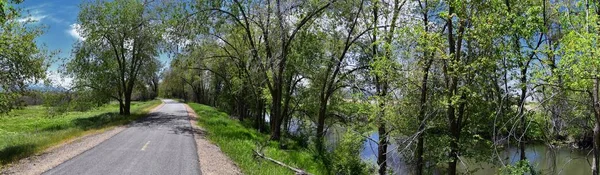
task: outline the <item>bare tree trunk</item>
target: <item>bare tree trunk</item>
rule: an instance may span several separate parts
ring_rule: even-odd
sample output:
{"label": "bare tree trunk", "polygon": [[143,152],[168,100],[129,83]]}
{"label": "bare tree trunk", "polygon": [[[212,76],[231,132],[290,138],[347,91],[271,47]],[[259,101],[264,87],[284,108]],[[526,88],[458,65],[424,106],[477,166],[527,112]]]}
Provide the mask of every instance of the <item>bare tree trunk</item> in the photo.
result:
{"label": "bare tree trunk", "polygon": [[[429,70],[432,64],[433,58],[426,58],[430,55],[426,50],[423,55],[425,64],[422,69],[422,74],[421,90],[419,106],[419,113],[417,118],[417,122],[419,122],[417,141],[417,148],[415,158],[416,156],[416,175],[422,175],[423,173],[424,161],[423,157],[424,153],[424,133],[426,121],[425,120],[427,102],[428,80]],[[423,13],[423,23],[425,32],[429,32],[428,21],[428,13],[427,6],[429,1],[425,0],[424,8],[422,5],[422,8],[426,9]]]}
{"label": "bare tree trunk", "polygon": [[266,119],[266,116],[267,110],[265,106],[266,106],[265,102],[263,100],[261,107],[261,113],[260,128],[263,128],[266,123],[265,124],[266,120],[265,117]]}
{"label": "bare tree trunk", "polygon": [[431,65],[431,60],[428,60],[422,71],[423,75],[421,85],[420,106],[419,115],[417,121],[418,123],[419,121],[418,134],[416,157],[417,158],[416,167],[416,174],[419,175],[423,174],[423,170],[424,162],[423,158],[424,150],[424,133],[426,123],[425,119],[427,103],[427,83],[428,79],[429,69]]}
{"label": "bare tree trunk", "polygon": [[526,160],[525,145],[525,140],[527,139],[526,135],[526,123],[524,109],[525,111],[525,106],[524,106],[527,90],[527,85],[526,87],[527,79],[527,70],[526,65],[522,65],[522,63],[520,63],[521,71],[520,84],[521,82],[521,92],[519,102],[519,109],[518,116],[520,116],[520,123],[521,136],[519,140],[520,158],[521,161]]}
{"label": "bare tree trunk", "polygon": [[[272,94],[273,102],[270,115],[270,122],[271,136],[271,140],[278,141],[280,140],[281,134],[281,123],[280,125],[281,117],[281,96],[279,92],[278,94],[276,89],[274,94]],[[277,85],[273,87],[277,88]]]}
{"label": "bare tree trunk", "polygon": [[[379,138],[378,145],[377,163],[379,167],[378,171],[379,175],[386,175],[387,169],[387,158],[386,154],[387,150],[387,134],[385,126],[385,122],[383,120],[385,113],[385,104],[382,102],[379,103],[380,110],[377,115],[378,129]],[[375,0],[373,7],[373,22],[374,28],[372,37],[374,43],[378,42],[377,41],[377,33],[378,17],[379,17],[378,13],[379,7],[378,9],[379,1]],[[376,75],[375,78],[376,80],[375,85],[376,83],[377,96],[381,97],[385,97],[382,80],[380,76]],[[372,49],[374,59],[378,59],[377,45],[373,44]],[[380,97],[379,101],[384,101]]]}
{"label": "bare tree trunk", "polygon": [[254,110],[256,110],[254,115],[255,115],[255,127],[260,133],[261,129],[262,111],[263,106],[262,102],[259,101],[261,100],[257,100],[256,105],[257,103],[257,108]]}
{"label": "bare tree trunk", "polygon": [[458,142],[459,137],[456,136],[460,136],[460,132],[456,123],[452,122],[450,124],[451,135],[453,136],[452,140],[453,139],[450,144],[450,161],[448,164],[448,174],[451,175],[455,175],[457,174],[457,170],[458,150]]}
{"label": "bare tree trunk", "polygon": [[119,100],[119,114],[122,115],[124,114],[124,104],[122,100]]}
{"label": "bare tree trunk", "polygon": [[597,120],[595,123],[595,126],[593,130],[593,153],[592,172],[593,175],[598,175],[599,173],[598,166],[599,168],[600,148],[600,124]]}
{"label": "bare tree trunk", "polygon": [[[453,104],[452,100],[458,93],[458,75],[453,74],[455,64],[459,64],[461,56],[461,48],[462,40],[461,36],[464,31],[464,25],[461,23],[458,24],[459,26],[457,34],[458,38],[455,40],[453,31],[454,27],[452,19],[454,15],[454,7],[452,3],[450,3],[448,11],[450,15],[447,20],[448,30],[448,35],[449,55],[452,57],[447,61],[451,64],[445,63],[444,65],[445,79],[448,93],[447,94],[447,116],[449,124],[449,129],[452,139],[450,142],[450,151],[449,155],[450,161],[448,164],[448,175],[455,175],[457,172],[457,165],[459,150],[459,142],[461,131],[461,125],[462,115],[464,111],[464,102],[460,102],[458,109],[458,116],[456,113],[456,104]],[[464,98],[463,94],[460,98]]]}
{"label": "bare tree trunk", "polygon": [[317,134],[317,140],[316,142],[318,151],[323,151],[324,149],[324,141],[323,139],[325,134],[324,130],[325,122],[325,118],[327,107],[327,105],[323,98],[322,97],[318,115]]}
{"label": "bare tree trunk", "polygon": [[388,145],[387,134],[385,123],[384,121],[380,121],[378,130],[379,138],[378,153],[378,157],[377,162],[379,166],[379,171],[378,171],[380,175],[386,175],[387,165],[387,149]]}
{"label": "bare tree trunk", "polygon": [[123,108],[123,115],[129,115],[131,114],[130,110],[131,102],[131,91],[129,91],[129,92],[125,94],[125,100]]}
{"label": "bare tree trunk", "polygon": [[600,162],[600,118],[600,99],[599,94],[598,94],[600,89],[599,78],[595,76],[594,80],[592,96],[593,108],[595,116],[595,126],[593,130],[593,154],[594,154],[592,166],[592,174],[594,175],[598,175],[600,174],[599,170]]}
{"label": "bare tree trunk", "polygon": [[[593,108],[595,116],[595,126],[593,130],[593,150],[594,154],[592,166],[592,174],[594,175],[598,175],[600,174],[599,170],[600,166],[600,99],[599,95],[600,87],[599,77],[595,76],[593,80],[593,89],[592,96]],[[587,0],[586,3],[586,13],[589,13],[590,7],[589,0]],[[600,17],[600,11],[595,11],[597,12],[596,16]],[[591,32],[591,29],[589,27],[587,28],[588,32]]]}

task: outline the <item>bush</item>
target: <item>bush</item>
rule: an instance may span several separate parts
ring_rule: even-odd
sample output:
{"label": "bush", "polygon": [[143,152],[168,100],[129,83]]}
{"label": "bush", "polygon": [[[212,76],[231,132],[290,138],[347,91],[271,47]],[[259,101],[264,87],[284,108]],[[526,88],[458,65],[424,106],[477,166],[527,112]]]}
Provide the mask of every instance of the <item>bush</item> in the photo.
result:
{"label": "bush", "polygon": [[500,174],[505,175],[514,175],[531,174],[533,175],[538,174],[529,163],[527,160],[522,160],[517,162],[516,161],[515,165],[509,165],[500,169]]}
{"label": "bush", "polygon": [[345,132],[345,133],[334,151],[332,155],[333,165],[333,174],[354,174],[358,175],[363,174],[369,174],[366,164],[362,161],[360,157],[360,153],[362,148],[362,144],[365,139],[358,135],[351,132]]}
{"label": "bush", "polygon": [[43,106],[47,108],[47,114],[52,117],[58,115],[63,114],[69,111],[69,104],[71,100],[69,95],[65,92],[46,92],[42,95],[44,100]]}

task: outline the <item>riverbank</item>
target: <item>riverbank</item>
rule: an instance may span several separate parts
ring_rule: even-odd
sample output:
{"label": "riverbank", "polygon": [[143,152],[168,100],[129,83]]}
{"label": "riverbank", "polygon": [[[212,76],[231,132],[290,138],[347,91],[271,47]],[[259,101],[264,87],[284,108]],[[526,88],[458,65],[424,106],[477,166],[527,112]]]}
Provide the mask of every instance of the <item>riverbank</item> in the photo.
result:
{"label": "riverbank", "polygon": [[129,123],[129,122],[145,116],[153,108],[161,104],[160,99],[146,102],[133,102],[131,106],[132,115],[128,116],[122,116],[117,113],[119,109],[118,104],[110,104],[85,112],[68,112],[58,116],[49,117],[45,107],[39,106],[32,106],[13,111],[0,117],[0,169],[8,164],[20,159],[34,155],[54,146],[62,144],[85,135],[99,133],[114,127]]}
{"label": "riverbank", "polygon": [[[206,137],[211,141],[219,146],[222,151],[237,164],[245,174],[262,174],[266,175],[275,174],[295,174],[291,170],[255,156],[253,151],[257,149],[257,144],[264,144],[268,140],[269,136],[258,132],[250,127],[243,124],[237,120],[229,118],[229,115],[214,108],[209,106],[193,103],[187,103],[198,115],[198,123],[202,128],[206,129]],[[279,148],[279,143],[270,140],[263,149],[264,155],[282,162],[286,164],[303,170],[313,174],[327,174],[326,167],[317,158],[317,153],[304,148],[292,147],[284,150]]]}

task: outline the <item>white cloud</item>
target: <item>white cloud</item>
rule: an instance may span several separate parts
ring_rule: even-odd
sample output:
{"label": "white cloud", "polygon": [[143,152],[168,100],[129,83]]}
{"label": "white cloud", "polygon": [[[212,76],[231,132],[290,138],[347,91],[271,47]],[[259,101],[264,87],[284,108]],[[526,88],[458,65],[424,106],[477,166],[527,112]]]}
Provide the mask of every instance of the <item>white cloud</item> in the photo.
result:
{"label": "white cloud", "polygon": [[34,23],[38,22],[47,17],[47,15],[33,15],[23,18],[17,19],[17,22],[23,23],[24,22],[30,22]]}
{"label": "white cloud", "polygon": [[44,19],[49,17],[47,13],[45,13],[45,11],[39,8],[36,8],[32,9],[27,9],[24,14],[25,14],[25,16],[15,20],[18,22],[23,23],[27,22],[32,23],[36,23],[41,21]]}
{"label": "white cloud", "polygon": [[46,17],[49,18],[47,19],[55,23],[63,25],[68,25],[68,22],[66,20],[58,18],[51,16]]}
{"label": "white cloud", "polygon": [[70,25],[70,29],[67,30],[67,33],[74,38],[80,41],[85,41],[85,38],[81,36],[80,29],[81,31],[81,25],[76,23]]}
{"label": "white cloud", "polygon": [[73,79],[72,77],[68,77],[63,74],[58,72],[59,71],[46,71],[47,79],[52,86],[57,87],[67,88],[67,89],[72,87],[73,83]]}

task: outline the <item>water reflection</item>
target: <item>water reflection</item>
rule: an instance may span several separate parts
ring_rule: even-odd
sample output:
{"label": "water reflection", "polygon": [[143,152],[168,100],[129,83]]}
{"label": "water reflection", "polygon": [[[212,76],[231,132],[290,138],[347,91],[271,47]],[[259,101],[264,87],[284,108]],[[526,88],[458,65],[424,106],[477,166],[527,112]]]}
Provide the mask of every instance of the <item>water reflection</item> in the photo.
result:
{"label": "water reflection", "polygon": [[[535,170],[544,174],[568,175],[575,174],[591,174],[591,168],[590,164],[592,160],[591,154],[587,151],[572,149],[567,147],[557,148],[551,148],[545,145],[531,145],[526,148],[526,156]],[[483,175],[498,174],[501,167],[501,163],[495,164],[477,162],[467,159],[463,163],[459,163],[459,170],[462,172],[471,172],[476,175]],[[396,149],[388,154],[388,167],[396,174],[410,174],[410,167],[402,159]],[[364,161],[375,164],[377,155],[377,143],[368,139],[363,145],[361,157]],[[500,156],[505,164],[513,164],[519,160],[519,152],[518,148],[510,148],[499,152]],[[373,133],[369,138],[376,140],[379,138],[377,133]],[[391,145],[389,149],[397,148],[397,145]]]}
{"label": "water reflection", "polygon": [[[406,163],[401,156],[398,151],[398,144],[392,144],[388,146],[387,162],[388,168],[396,174],[409,174],[410,168]],[[360,155],[362,160],[375,166],[377,161],[378,145],[376,141],[380,138],[379,137],[378,133],[372,133],[369,137],[363,144],[363,148]]]}
{"label": "water reflection", "polygon": [[[571,175],[572,174],[591,174],[591,167],[592,155],[587,151],[572,149],[568,147],[556,148],[551,148],[542,144],[530,145],[526,148],[526,156],[535,170],[541,172],[541,174]],[[476,175],[481,175],[498,174],[502,163],[492,164],[484,162],[478,162],[465,158],[458,167],[461,172],[470,172]],[[407,164],[398,152],[398,145],[393,144],[388,147],[389,151],[387,158],[388,167],[395,174],[410,174],[411,167]],[[376,165],[377,155],[377,145],[376,141],[380,138],[377,132],[370,134],[369,138],[364,141],[360,155],[365,162]],[[503,164],[513,164],[519,160],[519,150],[515,147],[499,151]],[[334,145],[342,134],[343,130],[340,126],[329,128],[326,138],[329,146]],[[293,119],[289,126],[288,130],[297,135],[301,129],[302,121]],[[444,170],[435,170],[434,174],[440,174]],[[314,128],[314,124],[309,124]],[[495,160],[499,160],[496,156]],[[332,149],[332,147],[327,148]]]}
{"label": "water reflection", "polygon": [[[587,151],[572,149],[567,147],[557,148],[551,148],[545,145],[530,145],[525,149],[527,159],[534,168],[534,169],[542,174],[559,174],[563,175],[578,174],[591,174],[591,168],[590,163],[592,160],[591,153],[589,156]],[[482,163],[467,161],[465,166],[460,167],[462,170],[478,168],[482,168],[473,174],[479,175],[497,174],[498,170],[501,167],[498,165],[494,166],[488,163]],[[519,152],[518,148],[510,148],[501,152],[502,157],[507,158],[505,163],[513,164],[519,160]]]}

